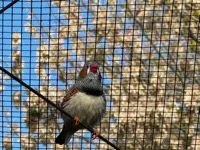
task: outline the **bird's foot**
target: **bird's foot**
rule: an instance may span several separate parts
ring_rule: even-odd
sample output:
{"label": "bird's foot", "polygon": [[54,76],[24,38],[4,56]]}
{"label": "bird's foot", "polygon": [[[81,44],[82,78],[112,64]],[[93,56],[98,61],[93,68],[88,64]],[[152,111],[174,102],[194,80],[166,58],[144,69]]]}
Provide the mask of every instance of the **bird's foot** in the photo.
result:
{"label": "bird's foot", "polygon": [[92,138],[93,140],[97,138],[99,136],[99,132],[96,130],[94,130],[92,134]]}
{"label": "bird's foot", "polygon": [[79,117],[75,116],[74,119],[74,126],[78,126],[80,122],[80,121]]}

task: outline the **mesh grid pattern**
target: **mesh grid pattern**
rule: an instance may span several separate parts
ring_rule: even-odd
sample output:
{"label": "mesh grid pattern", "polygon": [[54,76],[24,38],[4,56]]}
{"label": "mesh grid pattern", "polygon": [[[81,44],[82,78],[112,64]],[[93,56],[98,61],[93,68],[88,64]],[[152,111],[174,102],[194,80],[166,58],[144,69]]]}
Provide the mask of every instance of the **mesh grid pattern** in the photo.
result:
{"label": "mesh grid pattern", "polygon": [[[99,130],[102,136],[122,150],[176,150],[200,150],[200,83],[200,55],[199,51],[200,45],[199,30],[200,12],[200,2],[196,0],[100,0],[71,0],[17,1],[8,7],[14,0],[2,0],[0,4],[0,66],[8,71],[50,100],[56,104],[60,102],[68,89],[76,82],[78,73],[86,61],[96,60],[100,67],[102,78],[102,83],[107,101],[106,114],[102,120],[94,128]],[[0,147],[7,150],[12,149],[115,149],[100,138],[92,140],[90,132],[86,129],[77,131],[67,146],[55,144],[55,139],[62,128],[63,122],[60,116],[60,111],[40,97],[35,94],[4,72],[0,70]]]}

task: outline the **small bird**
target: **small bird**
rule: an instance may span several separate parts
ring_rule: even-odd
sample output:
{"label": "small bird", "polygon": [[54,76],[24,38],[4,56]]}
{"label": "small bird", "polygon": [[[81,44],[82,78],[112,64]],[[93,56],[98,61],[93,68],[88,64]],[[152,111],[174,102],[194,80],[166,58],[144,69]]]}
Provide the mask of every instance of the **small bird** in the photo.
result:
{"label": "small bird", "polygon": [[[58,136],[55,141],[56,143],[61,145],[63,144],[67,144],[70,140],[73,134],[80,129],[84,129],[83,128],[79,123],[80,122],[92,127],[99,121],[100,121],[104,114],[106,110],[106,102],[103,90],[101,83],[101,75],[99,69],[99,67],[96,62],[92,62],[88,63],[85,63],[85,64],[79,74],[79,76],[75,85],[70,88],[65,95],[61,104],[61,108],[66,112],[71,115],[74,119],[74,120],[71,119],[67,116],[63,114],[62,115],[64,122],[63,128],[61,132]],[[98,131],[95,130],[92,136],[94,140],[98,135]]]}

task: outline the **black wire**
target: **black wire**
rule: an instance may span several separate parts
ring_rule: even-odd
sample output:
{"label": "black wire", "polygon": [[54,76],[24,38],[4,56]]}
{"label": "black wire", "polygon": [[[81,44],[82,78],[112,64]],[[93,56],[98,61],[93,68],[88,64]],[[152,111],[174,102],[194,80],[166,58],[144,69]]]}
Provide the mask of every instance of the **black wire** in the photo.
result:
{"label": "black wire", "polygon": [[6,10],[11,7],[17,2],[20,0],[15,0],[13,1],[4,7],[0,10],[0,14],[1,14]]}
{"label": "black wire", "polygon": [[[1,66],[0,65],[0,70],[1,70],[9,76],[18,82],[22,85],[24,86],[32,92],[36,94],[36,95],[40,97],[51,105],[57,109],[62,113],[64,114],[73,120],[73,117],[66,112],[54,103],[40,93],[34,89],[30,86],[28,85],[20,79],[5,69]],[[105,138],[100,135],[98,135],[99,138],[111,146],[117,150],[120,150],[117,146],[112,143]],[[94,131],[94,129],[81,122],[79,124],[83,127],[90,131],[92,134]]]}

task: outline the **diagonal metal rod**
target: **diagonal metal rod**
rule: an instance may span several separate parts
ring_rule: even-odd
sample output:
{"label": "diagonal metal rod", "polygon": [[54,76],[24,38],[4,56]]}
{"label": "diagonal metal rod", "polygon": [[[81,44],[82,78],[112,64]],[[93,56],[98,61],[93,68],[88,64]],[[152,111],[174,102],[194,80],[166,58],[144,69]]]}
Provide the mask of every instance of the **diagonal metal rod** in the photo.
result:
{"label": "diagonal metal rod", "polygon": [[0,10],[0,14],[1,14],[6,10],[11,7],[20,0],[15,0],[11,2]]}
{"label": "diagonal metal rod", "polygon": [[[36,95],[40,97],[48,103],[54,107],[62,113],[69,117],[69,118],[73,119],[73,117],[66,112],[54,103],[40,93],[27,84],[17,77],[5,69],[1,66],[0,65],[0,70],[1,70],[13,79],[15,80],[22,85],[28,89],[32,92],[36,94]],[[105,138],[100,135],[98,135],[99,138],[111,146],[117,150],[121,150],[118,147]],[[80,121],[80,125],[87,129],[88,130],[92,133],[94,132],[94,129],[81,122]]]}

